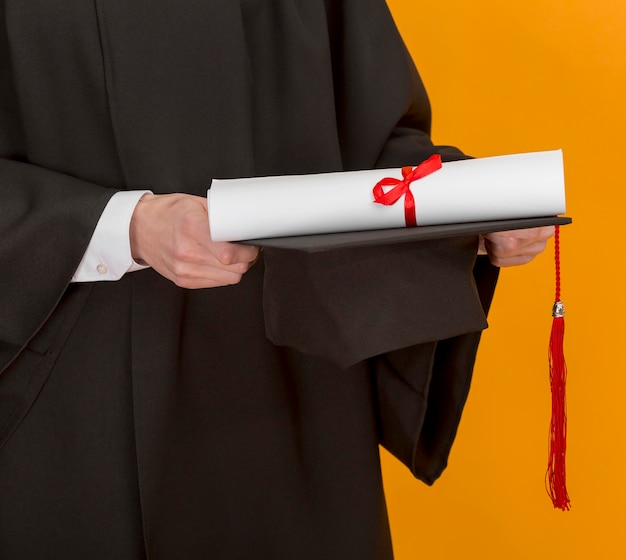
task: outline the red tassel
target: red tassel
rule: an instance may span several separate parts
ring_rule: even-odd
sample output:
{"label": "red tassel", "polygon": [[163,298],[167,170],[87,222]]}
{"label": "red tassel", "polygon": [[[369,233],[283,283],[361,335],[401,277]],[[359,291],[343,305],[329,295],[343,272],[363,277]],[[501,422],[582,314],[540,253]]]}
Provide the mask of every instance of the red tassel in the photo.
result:
{"label": "red tassel", "polygon": [[565,511],[570,509],[570,502],[566,486],[566,443],[567,425],[566,402],[566,389],[567,367],[565,361],[563,348],[564,330],[564,306],[560,299],[560,247],[559,228],[558,224],[555,228],[555,239],[556,295],[552,313],[553,319],[549,347],[549,361],[552,402],[552,410],[550,431],[548,469],[546,475],[546,488],[552,500],[554,507]]}

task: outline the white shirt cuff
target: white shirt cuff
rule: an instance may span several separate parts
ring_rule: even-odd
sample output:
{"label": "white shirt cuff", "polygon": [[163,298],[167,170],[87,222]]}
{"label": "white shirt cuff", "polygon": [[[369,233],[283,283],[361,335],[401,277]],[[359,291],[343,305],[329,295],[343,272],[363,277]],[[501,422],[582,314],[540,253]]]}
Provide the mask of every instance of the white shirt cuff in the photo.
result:
{"label": "white shirt cuff", "polygon": [[132,259],[129,232],[131,219],[135,208],[140,198],[151,191],[120,191],[113,195],[106,206],[98,222],[86,251],[72,279],[72,282],[112,281],[119,280],[125,273],[148,268],[137,263]]}

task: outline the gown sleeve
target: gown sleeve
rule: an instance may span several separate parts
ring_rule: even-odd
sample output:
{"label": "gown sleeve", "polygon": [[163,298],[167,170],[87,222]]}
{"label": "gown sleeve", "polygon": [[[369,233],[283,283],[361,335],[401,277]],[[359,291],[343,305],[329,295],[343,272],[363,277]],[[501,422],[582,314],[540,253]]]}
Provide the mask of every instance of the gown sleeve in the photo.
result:
{"label": "gown sleeve", "polygon": [[4,6],[0,5],[0,99],[0,355],[0,372],[4,369],[35,334],[61,299],[87,246],[98,219],[108,200],[117,191],[28,162],[27,154],[28,139],[24,131],[18,95],[16,91],[4,16]]}

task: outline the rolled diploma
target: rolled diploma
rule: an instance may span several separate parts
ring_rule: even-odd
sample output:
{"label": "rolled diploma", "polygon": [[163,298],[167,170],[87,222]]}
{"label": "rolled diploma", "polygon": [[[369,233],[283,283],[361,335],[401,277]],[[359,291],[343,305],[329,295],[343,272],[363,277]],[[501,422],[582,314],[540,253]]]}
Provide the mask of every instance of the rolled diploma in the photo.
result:
{"label": "rolled diploma", "polygon": [[[315,234],[405,227],[404,196],[390,207],[375,203],[372,191],[377,182],[386,177],[402,178],[401,169],[379,169],[361,171],[221,180],[214,180],[207,194],[211,235],[214,241],[236,241]],[[536,217],[555,216],[566,211],[562,151],[554,150],[483,158],[444,163],[441,169],[412,183],[410,188],[414,196],[418,226]]]}

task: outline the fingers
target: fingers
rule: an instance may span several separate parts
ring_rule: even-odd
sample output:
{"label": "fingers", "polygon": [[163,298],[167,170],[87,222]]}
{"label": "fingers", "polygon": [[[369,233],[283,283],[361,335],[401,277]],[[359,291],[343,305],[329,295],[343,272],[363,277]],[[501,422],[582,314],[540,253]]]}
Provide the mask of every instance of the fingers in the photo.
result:
{"label": "fingers", "polygon": [[180,287],[189,288],[205,288],[231,285],[239,283],[244,275],[252,266],[256,262],[257,248],[247,247],[246,254],[253,250],[254,258],[240,255],[238,250],[219,250],[217,255],[209,252],[213,248],[209,245],[206,252],[199,251],[191,254],[175,254],[171,257],[164,258],[161,265],[154,266],[158,272],[171,280]]}
{"label": "fingers", "polygon": [[245,265],[253,264],[257,260],[259,253],[259,247],[244,244],[226,243],[213,243],[214,247],[213,250],[218,263],[226,267],[247,264]]}
{"label": "fingers", "polygon": [[208,243],[208,245],[199,245],[197,249],[191,252],[179,251],[174,254],[171,260],[166,263],[164,274],[178,286],[188,288],[201,288],[231,285],[239,283],[244,275],[253,265],[256,261],[259,251],[257,247],[245,245]]}
{"label": "fingers", "polygon": [[554,235],[554,226],[545,226],[547,227],[498,232],[485,235],[481,240],[479,252],[483,251],[487,254],[494,265],[500,267],[521,265],[529,262],[545,250],[549,239]]}

